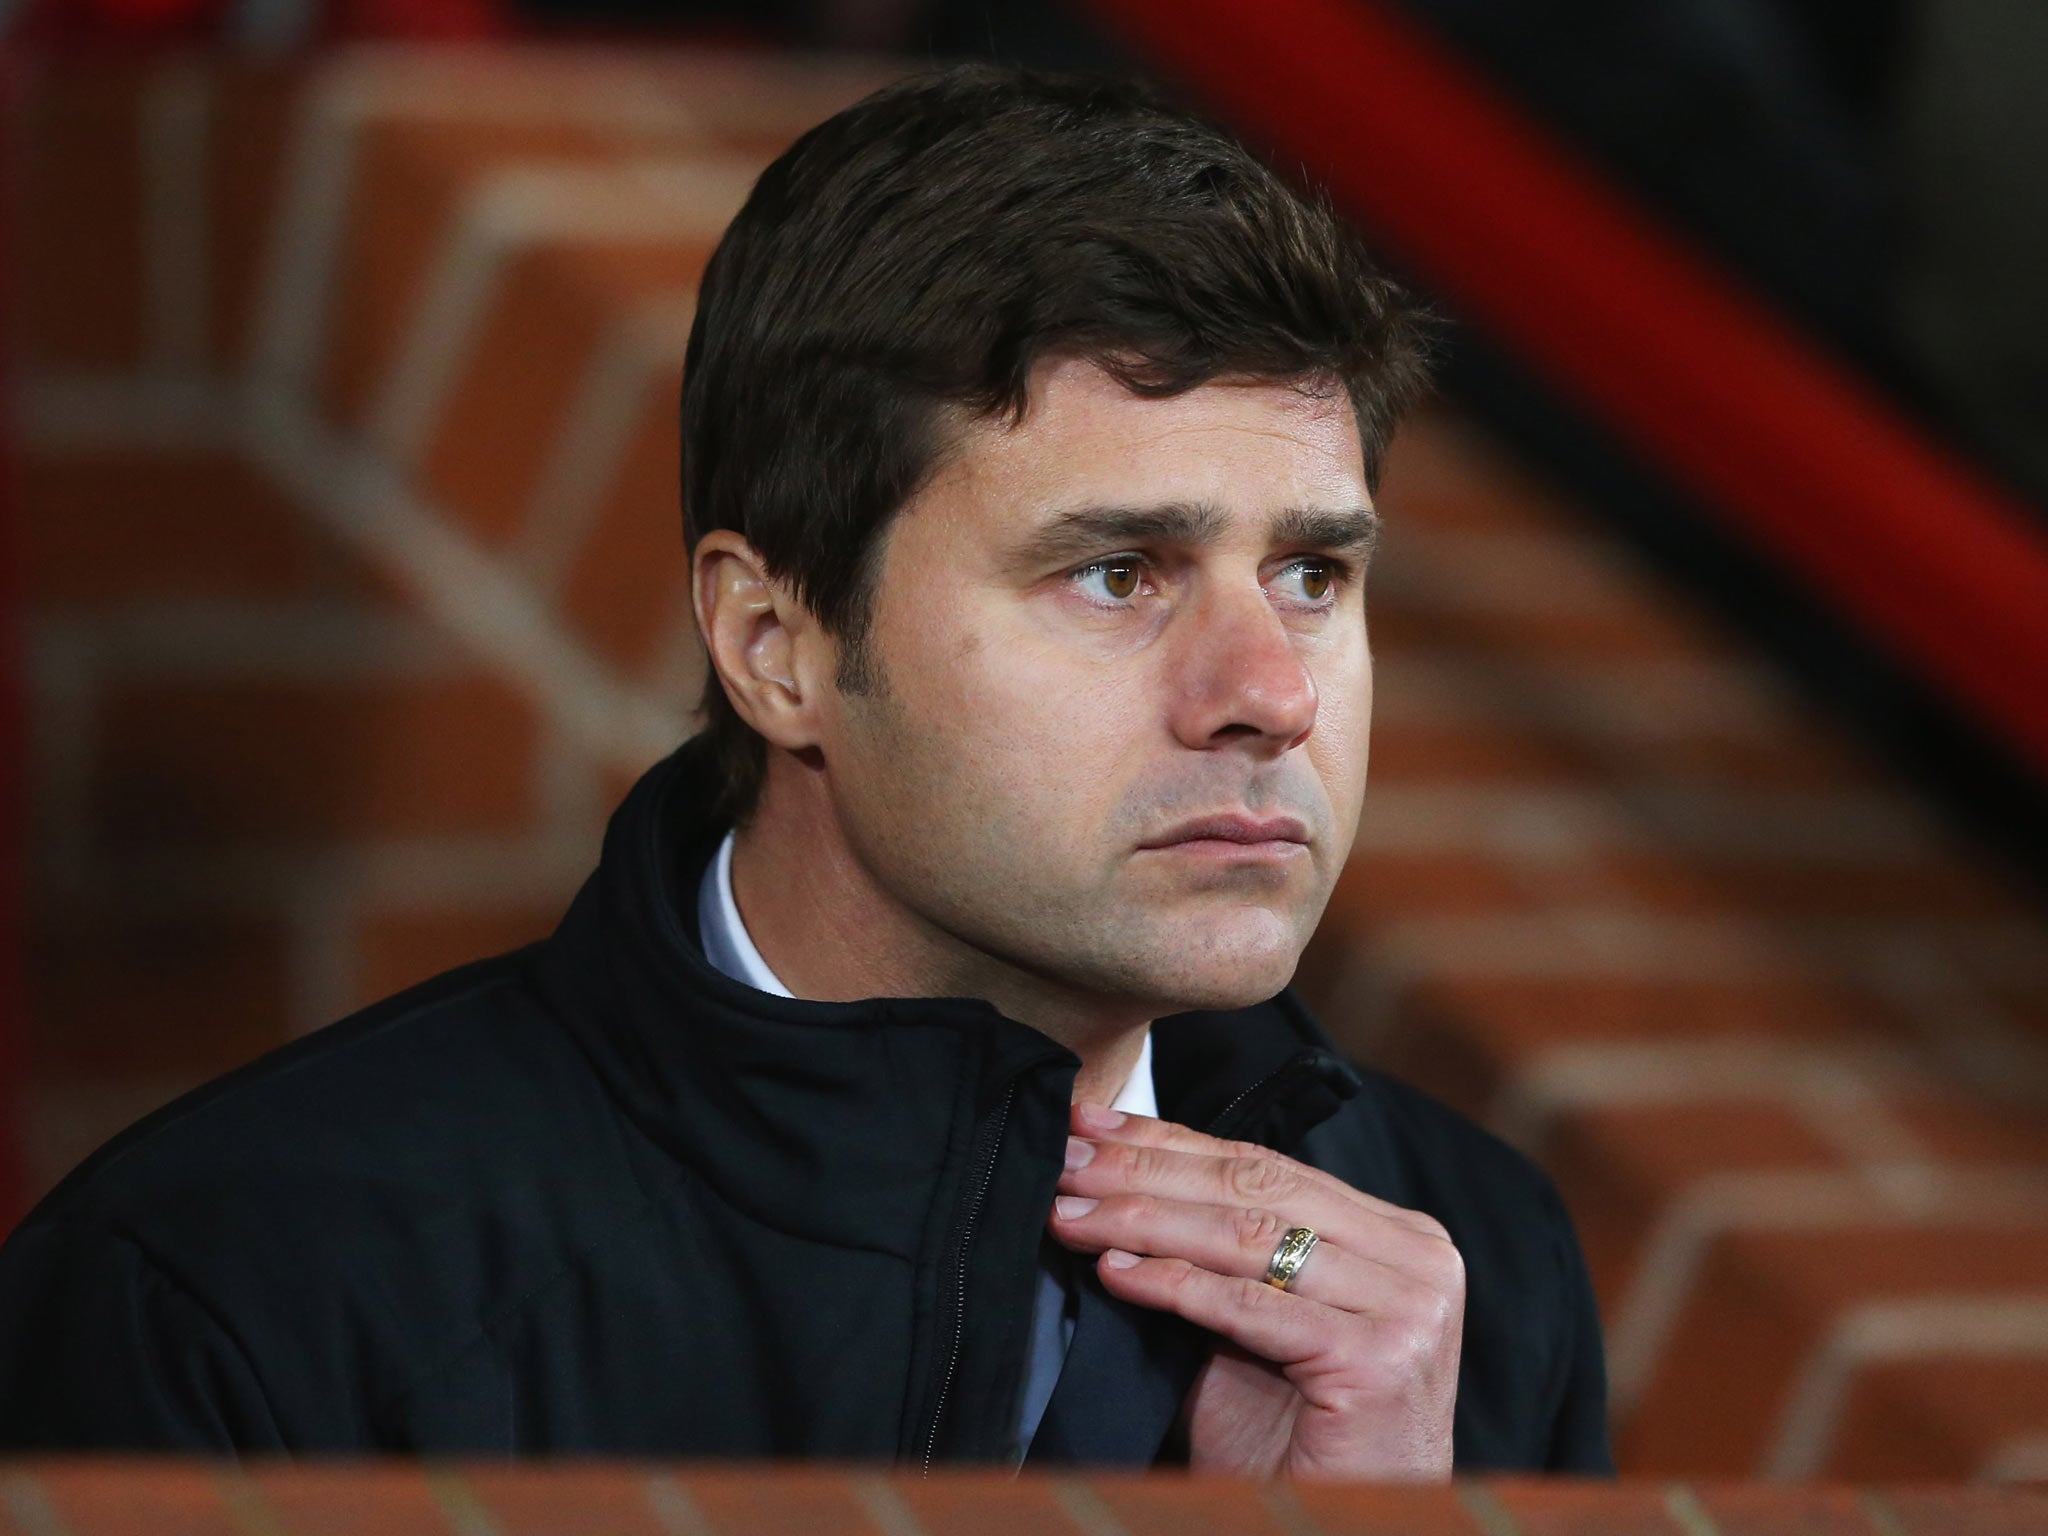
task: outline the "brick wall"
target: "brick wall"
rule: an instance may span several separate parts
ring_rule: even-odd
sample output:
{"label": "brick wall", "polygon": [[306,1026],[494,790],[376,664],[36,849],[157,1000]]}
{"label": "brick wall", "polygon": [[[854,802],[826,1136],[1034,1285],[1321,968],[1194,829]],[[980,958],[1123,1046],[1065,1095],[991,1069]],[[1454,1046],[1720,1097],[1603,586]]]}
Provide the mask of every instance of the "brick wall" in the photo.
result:
{"label": "brick wall", "polygon": [[[696,677],[674,504],[673,397],[696,271],[757,168],[794,133],[873,83],[848,69],[730,60],[361,51],[288,73],[174,62],[32,74],[20,94],[21,443],[32,793],[30,1159],[40,1187],[123,1123],[187,1085],[443,966],[543,934],[593,858],[604,816],[624,783],[686,731]],[[1556,1172],[1579,1220],[1607,1312],[1623,1462],[1662,1475],[2044,1478],[2048,1456],[2048,922],[1767,672],[1454,414],[1439,411],[1404,436],[1388,479],[1389,540],[1371,599],[1380,672],[1372,788],[1358,849],[1301,979],[1348,1048],[1401,1070],[1533,1150]]]}
{"label": "brick wall", "polygon": [[324,1465],[250,1467],[61,1462],[0,1464],[0,1529],[95,1536],[146,1528],[186,1536],[392,1536],[395,1532],[468,1536],[818,1536],[982,1536],[991,1531],[1050,1536],[1336,1536],[1774,1536],[1795,1531],[1844,1536],[2021,1536],[2048,1526],[2048,1496],[2038,1491],[1922,1487],[1774,1489],[1751,1486],[1496,1480],[1426,1488],[1267,1484],[1208,1477],[1057,1477],[951,1472],[920,1478],[834,1468],[581,1465],[466,1466]]}

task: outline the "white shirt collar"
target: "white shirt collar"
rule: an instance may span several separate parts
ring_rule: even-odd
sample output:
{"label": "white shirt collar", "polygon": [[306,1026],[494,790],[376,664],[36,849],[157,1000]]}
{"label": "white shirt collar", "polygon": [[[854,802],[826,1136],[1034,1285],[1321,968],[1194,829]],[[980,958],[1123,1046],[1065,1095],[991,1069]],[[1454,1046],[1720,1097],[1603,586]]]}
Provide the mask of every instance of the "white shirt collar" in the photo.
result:
{"label": "white shirt collar", "polygon": [[[750,937],[735,901],[731,877],[731,863],[735,839],[729,831],[700,881],[698,904],[700,938],[707,960],[727,977],[766,993],[787,998],[794,996],[767,964]],[[1137,1064],[1111,1107],[1122,1112],[1157,1118],[1158,1110],[1154,1077],[1152,1038],[1147,1030]]]}
{"label": "white shirt collar", "polygon": [[706,870],[699,889],[699,928],[703,948],[710,963],[724,974],[759,991],[786,998],[794,996],[770,968],[751,939],[737,907],[730,875],[735,838],[729,831]]}

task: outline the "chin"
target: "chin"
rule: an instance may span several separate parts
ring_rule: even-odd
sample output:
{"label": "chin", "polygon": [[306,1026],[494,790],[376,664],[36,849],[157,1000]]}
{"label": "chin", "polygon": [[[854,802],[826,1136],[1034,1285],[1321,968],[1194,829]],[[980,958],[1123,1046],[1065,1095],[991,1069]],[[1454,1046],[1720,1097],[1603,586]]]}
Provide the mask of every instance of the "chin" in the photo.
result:
{"label": "chin", "polygon": [[1155,970],[1162,1011],[1227,1011],[1263,1002],[1282,990],[1291,980],[1306,940],[1289,926],[1273,923],[1258,925],[1260,931],[1198,934],[1180,938]]}

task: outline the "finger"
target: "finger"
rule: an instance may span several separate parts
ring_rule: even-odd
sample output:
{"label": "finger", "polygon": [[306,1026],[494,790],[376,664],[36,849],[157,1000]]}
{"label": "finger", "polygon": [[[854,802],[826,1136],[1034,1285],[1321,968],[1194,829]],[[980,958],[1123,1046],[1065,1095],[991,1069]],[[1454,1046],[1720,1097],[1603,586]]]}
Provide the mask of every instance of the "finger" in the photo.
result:
{"label": "finger", "polygon": [[1389,1219],[1435,1235],[1443,1229],[1432,1217],[1360,1191],[1336,1177],[1255,1143],[1224,1140],[1168,1120],[1111,1110],[1100,1105],[1074,1104],[1071,1125],[1076,1136],[1094,1141],[1113,1141],[1223,1158],[1257,1158],[1277,1161],[1310,1181],[1325,1184],[1331,1191]]}
{"label": "finger", "polygon": [[[1055,1202],[1050,1228],[1057,1240],[1074,1251],[1100,1253],[1113,1248],[1144,1256],[1181,1258],[1212,1272],[1265,1283],[1271,1260],[1293,1224],[1272,1211],[1192,1204],[1143,1195],[1124,1195],[1093,1201],[1084,1197],[1060,1196]],[[1345,1311],[1403,1315],[1429,1300],[1417,1279],[1371,1256],[1352,1253],[1325,1239],[1318,1242],[1288,1288],[1290,1293]]]}
{"label": "finger", "polygon": [[1069,1165],[1058,1182],[1059,1193],[1102,1199],[1118,1195],[1141,1194],[1194,1204],[1278,1212],[1292,1225],[1306,1226],[1353,1253],[1365,1254],[1438,1286],[1462,1285],[1463,1263],[1441,1227],[1396,1219],[1384,1202],[1362,1203],[1300,1164],[1278,1157],[1217,1157],[1132,1142],[1075,1140],[1070,1141]]}
{"label": "finger", "polygon": [[1173,1313],[1228,1340],[1264,1360],[1289,1367],[1330,1354],[1334,1343],[1361,1325],[1358,1317],[1255,1281],[1217,1274],[1180,1258],[1141,1256],[1112,1248],[1096,1264],[1103,1285],[1113,1295],[1137,1305]]}

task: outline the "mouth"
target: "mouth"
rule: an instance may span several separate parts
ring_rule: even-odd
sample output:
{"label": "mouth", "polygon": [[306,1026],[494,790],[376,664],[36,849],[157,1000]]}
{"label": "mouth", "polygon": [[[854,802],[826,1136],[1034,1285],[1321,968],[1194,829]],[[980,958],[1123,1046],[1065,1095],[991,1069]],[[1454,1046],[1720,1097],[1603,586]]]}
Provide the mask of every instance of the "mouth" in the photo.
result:
{"label": "mouth", "polygon": [[1310,832],[1300,820],[1290,817],[1254,817],[1247,815],[1227,814],[1194,819],[1140,845],[1141,851],[1173,852],[1215,859],[1284,859],[1307,853]]}

